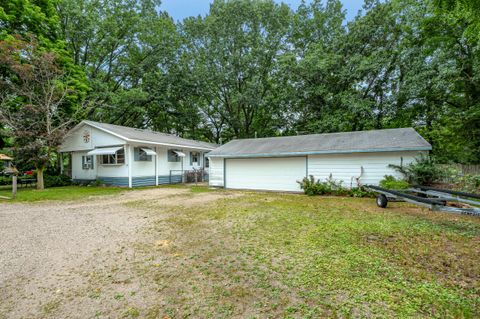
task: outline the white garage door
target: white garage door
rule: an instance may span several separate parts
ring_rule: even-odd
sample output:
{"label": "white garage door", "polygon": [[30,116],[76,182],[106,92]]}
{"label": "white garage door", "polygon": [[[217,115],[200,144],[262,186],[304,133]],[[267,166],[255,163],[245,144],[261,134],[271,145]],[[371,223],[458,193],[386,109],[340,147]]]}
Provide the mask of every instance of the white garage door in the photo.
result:
{"label": "white garage door", "polygon": [[302,180],[306,174],[306,157],[291,157],[289,158],[233,159],[227,159],[226,162],[225,174],[226,188],[266,190],[287,191],[299,191],[301,190],[297,181]]}

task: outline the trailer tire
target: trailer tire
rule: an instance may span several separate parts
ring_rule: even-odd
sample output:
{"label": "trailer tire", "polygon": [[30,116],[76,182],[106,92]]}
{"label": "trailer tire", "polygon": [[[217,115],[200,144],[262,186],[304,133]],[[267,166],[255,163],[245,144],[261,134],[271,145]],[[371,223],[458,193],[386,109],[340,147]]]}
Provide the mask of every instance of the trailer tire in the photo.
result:
{"label": "trailer tire", "polygon": [[387,197],[383,194],[379,194],[376,199],[377,206],[382,208],[386,208],[388,203],[388,201]]}

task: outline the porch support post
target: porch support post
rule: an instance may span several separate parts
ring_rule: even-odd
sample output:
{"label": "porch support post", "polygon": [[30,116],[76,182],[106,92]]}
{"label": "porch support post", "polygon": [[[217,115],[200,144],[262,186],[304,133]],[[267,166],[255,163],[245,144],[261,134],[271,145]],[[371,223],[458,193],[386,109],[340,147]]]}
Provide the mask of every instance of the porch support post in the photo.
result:
{"label": "porch support post", "polygon": [[184,169],[184,162],[186,158],[186,157],[187,156],[181,158],[181,182],[182,184],[185,183],[185,179],[184,176],[185,178]]}
{"label": "porch support post", "polygon": [[60,152],[58,154],[59,157],[58,162],[59,160],[60,174],[63,175],[64,173],[64,167],[63,158],[63,154],[64,153]]}
{"label": "porch support post", "polygon": [[154,148],[156,154],[155,157],[155,185],[157,186],[159,185],[158,180],[158,158],[157,147]]}
{"label": "porch support post", "polygon": [[127,156],[128,166],[128,182],[129,188],[132,188],[132,162],[133,164],[132,155],[132,149],[130,144],[127,144],[126,149],[127,147],[127,152],[125,152],[129,155]]}

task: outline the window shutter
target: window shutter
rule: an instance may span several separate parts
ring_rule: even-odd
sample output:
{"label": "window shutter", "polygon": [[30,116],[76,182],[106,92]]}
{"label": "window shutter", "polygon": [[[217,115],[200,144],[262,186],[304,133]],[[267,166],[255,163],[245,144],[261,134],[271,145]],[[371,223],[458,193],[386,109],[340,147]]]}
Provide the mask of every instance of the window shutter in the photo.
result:
{"label": "window shutter", "polygon": [[86,156],[82,156],[82,169],[85,169],[85,164]]}
{"label": "window shutter", "polygon": [[91,169],[94,169],[94,156],[90,156],[91,160],[91,165],[90,163]]}
{"label": "window shutter", "polygon": [[139,161],[139,153],[140,149],[137,147],[135,147],[134,150],[134,161]]}
{"label": "window shutter", "polygon": [[193,153],[192,152],[188,153],[190,154],[190,165],[194,164],[193,163]]}

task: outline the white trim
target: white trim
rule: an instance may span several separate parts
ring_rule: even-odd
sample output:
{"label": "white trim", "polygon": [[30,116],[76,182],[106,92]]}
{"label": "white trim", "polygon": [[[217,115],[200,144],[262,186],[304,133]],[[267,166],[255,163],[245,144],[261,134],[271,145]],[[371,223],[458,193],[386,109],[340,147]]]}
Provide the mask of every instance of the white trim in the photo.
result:
{"label": "white trim", "polygon": [[[160,185],[158,183],[158,178],[159,172],[158,168],[159,164],[158,161],[159,159],[157,155],[155,158],[154,156],[155,164],[155,184],[156,186]],[[156,154],[156,146],[154,150],[155,152]]]}
{"label": "white trim", "polygon": [[133,159],[132,161],[133,155],[132,148],[130,144],[127,144],[126,150],[127,148],[128,162],[128,180],[129,188],[132,188],[133,185],[132,180],[132,171]]}

